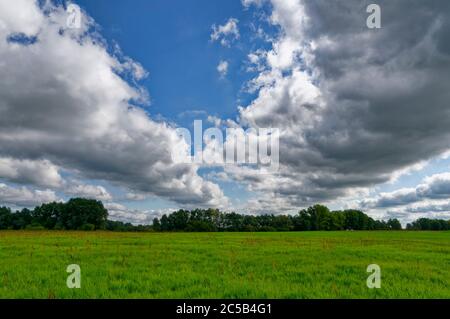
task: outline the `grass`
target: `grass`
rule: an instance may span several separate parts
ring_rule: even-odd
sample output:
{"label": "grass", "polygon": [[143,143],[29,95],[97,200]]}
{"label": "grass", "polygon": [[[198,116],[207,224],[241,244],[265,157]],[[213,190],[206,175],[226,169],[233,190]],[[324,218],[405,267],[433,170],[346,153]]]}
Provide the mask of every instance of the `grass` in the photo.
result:
{"label": "grass", "polygon": [[[269,233],[166,233],[50,232],[7,232],[0,232],[0,298],[450,298],[450,232],[333,232]],[[81,268],[82,289],[68,289],[66,285],[66,267],[70,264],[79,264]],[[382,289],[367,289],[367,265],[377,263],[382,271]]]}

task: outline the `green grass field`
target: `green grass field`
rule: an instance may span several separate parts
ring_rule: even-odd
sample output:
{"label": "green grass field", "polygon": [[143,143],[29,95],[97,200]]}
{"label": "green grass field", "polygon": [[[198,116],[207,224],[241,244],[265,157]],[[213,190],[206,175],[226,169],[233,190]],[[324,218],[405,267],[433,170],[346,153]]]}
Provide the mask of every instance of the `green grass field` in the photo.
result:
{"label": "green grass field", "polygon": [[[118,233],[98,232],[89,233],[77,232],[8,232],[0,232],[0,298],[7,298],[450,298],[450,232],[323,232],[283,233]],[[367,289],[367,265],[375,263],[382,268],[382,289]],[[66,285],[66,267],[70,264],[79,264],[81,268],[81,289],[69,289]]]}

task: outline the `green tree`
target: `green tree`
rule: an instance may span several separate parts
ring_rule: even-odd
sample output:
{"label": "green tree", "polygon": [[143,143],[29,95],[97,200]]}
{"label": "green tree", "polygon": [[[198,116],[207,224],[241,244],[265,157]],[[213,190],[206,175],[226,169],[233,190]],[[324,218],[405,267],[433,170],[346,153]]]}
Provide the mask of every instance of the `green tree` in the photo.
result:
{"label": "green tree", "polygon": [[74,230],[81,229],[85,225],[90,224],[94,226],[94,229],[105,229],[108,215],[107,211],[104,207],[102,202],[96,200],[79,198],[75,198],[69,200],[62,211],[63,217],[61,220],[66,229],[70,229]]}
{"label": "green tree", "polygon": [[389,219],[387,222],[388,229],[393,230],[401,230],[402,228],[400,221],[397,219]]}
{"label": "green tree", "polygon": [[40,225],[46,229],[54,229],[56,225],[63,215],[65,210],[65,204],[61,203],[51,202],[53,203],[44,204],[34,209],[32,214],[33,224]]}
{"label": "green tree", "polygon": [[0,207],[0,229],[8,229],[12,227],[11,220],[12,222],[12,213],[10,208],[4,207]]}

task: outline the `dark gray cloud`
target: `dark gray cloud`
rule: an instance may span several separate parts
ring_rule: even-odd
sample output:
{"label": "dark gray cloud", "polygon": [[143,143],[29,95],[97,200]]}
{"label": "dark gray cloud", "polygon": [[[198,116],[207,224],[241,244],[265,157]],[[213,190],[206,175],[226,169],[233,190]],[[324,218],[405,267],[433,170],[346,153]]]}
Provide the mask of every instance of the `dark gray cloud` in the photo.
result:
{"label": "dark gray cloud", "polygon": [[[267,59],[266,68],[252,83],[259,91],[258,97],[247,107],[241,110],[242,122],[261,127],[279,127],[282,131],[280,149],[281,177],[262,187],[289,201],[297,203],[307,199],[305,204],[326,199],[330,200],[351,194],[357,189],[369,187],[388,181],[399,171],[443,153],[449,149],[450,133],[450,67],[449,38],[450,2],[443,0],[421,1],[377,1],[382,9],[382,29],[370,29],[366,28],[366,7],[370,1],[272,0],[272,22],[280,26],[281,34],[275,41],[271,50],[259,55]],[[296,200],[283,190],[291,187],[297,194]],[[405,198],[395,200],[412,200],[402,193]]]}

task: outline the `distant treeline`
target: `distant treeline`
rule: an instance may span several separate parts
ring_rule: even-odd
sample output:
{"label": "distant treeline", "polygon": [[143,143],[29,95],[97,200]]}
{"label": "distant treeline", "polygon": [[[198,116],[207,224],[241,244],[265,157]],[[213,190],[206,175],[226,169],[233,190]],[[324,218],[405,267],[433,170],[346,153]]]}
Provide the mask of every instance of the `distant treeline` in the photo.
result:
{"label": "distant treeline", "polygon": [[89,230],[106,229],[108,213],[100,201],[78,198],[71,199],[66,203],[59,203],[55,202],[46,204],[36,207],[32,210],[26,208],[13,213],[10,208],[4,207],[0,207],[0,229],[12,229],[16,230],[23,229],[40,230],[38,229],[59,230]]}
{"label": "distant treeline", "polygon": [[412,223],[411,224],[407,224],[407,230],[432,230],[436,231],[443,230],[450,230],[450,221],[435,219],[420,218]]}
{"label": "distant treeline", "polygon": [[224,213],[214,209],[210,209],[204,210],[198,209],[190,211],[184,210],[180,210],[168,215],[163,215],[160,220],[155,218],[153,222],[153,226],[156,231],[219,231],[242,232],[287,231],[314,231],[361,230],[401,230],[402,226],[397,219],[391,219],[387,221],[381,221],[375,220],[360,211],[356,210],[335,211],[331,212],[327,207],[320,205],[316,205],[307,209],[301,211],[295,215],[244,215],[233,213]]}
{"label": "distant treeline", "polygon": [[[44,204],[33,209],[24,209],[14,212],[9,208],[0,206],[0,229],[23,230],[95,230],[128,231],[188,232],[245,232],[292,231],[316,231],[361,230],[401,230],[402,226],[397,219],[390,219],[386,221],[375,220],[358,210],[330,211],[326,206],[316,205],[303,210],[295,215],[260,215],[256,216],[222,212],[216,209],[210,209],[180,210],[153,220],[153,225],[134,225],[117,221],[108,220],[108,212],[101,201],[79,198],[71,199],[66,203],[52,203]],[[450,230],[450,221],[422,218],[406,226],[408,230]]]}
{"label": "distant treeline", "polygon": [[[168,215],[163,215],[161,219],[155,218],[153,222],[153,229],[156,231],[177,231],[192,232],[201,231],[216,232],[214,231],[245,232],[286,231],[330,231],[353,230],[401,230],[402,226],[398,219],[390,219],[386,221],[375,220],[361,211],[357,210],[330,211],[326,206],[320,205],[316,205],[303,210],[295,215],[259,215],[259,216],[220,212],[219,210],[211,209],[202,210],[198,209],[190,211],[184,210],[180,210]],[[406,226],[408,230],[450,230],[450,221],[422,218]]]}

